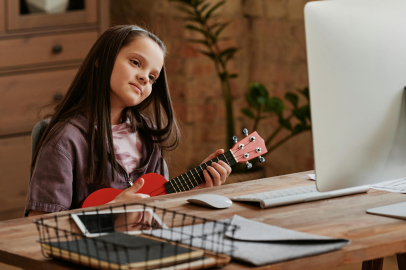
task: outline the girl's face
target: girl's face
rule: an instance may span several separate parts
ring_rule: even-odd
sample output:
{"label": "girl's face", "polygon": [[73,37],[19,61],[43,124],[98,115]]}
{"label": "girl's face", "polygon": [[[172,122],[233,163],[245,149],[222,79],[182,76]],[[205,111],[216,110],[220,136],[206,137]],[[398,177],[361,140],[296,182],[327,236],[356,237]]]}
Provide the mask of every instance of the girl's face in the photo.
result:
{"label": "girl's face", "polygon": [[158,77],[163,66],[164,60],[164,56],[163,52],[157,43],[148,37],[141,36],[135,38],[131,43],[121,49],[117,55],[111,76],[110,85],[111,88],[110,95],[111,110],[120,111],[127,107],[131,107],[139,104],[149,96],[152,90],[152,84]]}

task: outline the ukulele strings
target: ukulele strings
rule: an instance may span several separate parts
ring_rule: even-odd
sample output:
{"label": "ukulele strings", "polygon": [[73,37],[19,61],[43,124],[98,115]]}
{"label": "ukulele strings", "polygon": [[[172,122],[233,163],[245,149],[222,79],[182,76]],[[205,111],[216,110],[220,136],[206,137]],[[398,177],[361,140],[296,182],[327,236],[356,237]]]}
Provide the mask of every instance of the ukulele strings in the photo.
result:
{"label": "ukulele strings", "polygon": [[[220,155],[217,157],[202,164],[206,165],[206,169],[208,165],[206,163],[211,161],[212,163],[214,159],[216,159],[224,161],[222,158],[223,158],[223,155],[224,155],[225,161],[229,161],[225,155],[227,154],[231,154],[230,151],[227,151],[227,152],[222,155]],[[198,184],[200,184],[204,182],[204,181],[201,177],[201,173],[198,172],[194,174],[193,169],[185,173],[184,173],[188,179],[187,173],[189,172],[192,177],[198,175],[202,182]],[[178,182],[180,183],[182,182],[186,184],[187,183],[186,180],[181,180],[180,181],[179,176],[167,182],[169,182],[174,181],[176,184],[175,179],[178,178]],[[163,187],[158,187],[158,188],[154,190],[147,194],[149,195],[157,191]],[[195,170],[200,169],[198,170],[203,170],[202,168],[196,167]],[[166,189],[160,193],[156,194],[159,195],[165,192],[166,190]],[[183,177],[181,173],[182,179]],[[231,156],[228,157],[229,159]],[[175,187],[174,190],[176,191]],[[183,185],[182,186],[183,188]]]}
{"label": "ukulele strings", "polygon": [[[195,176],[199,176],[199,177],[202,182],[198,184],[200,184],[206,182],[201,178],[204,169],[200,166],[202,165],[206,165],[206,168],[210,165],[206,164],[210,162],[213,163],[215,159],[225,161],[228,163],[228,159],[232,158],[231,150],[225,153],[206,162],[197,167],[193,169],[196,170],[196,174],[193,170],[191,170],[181,175],[180,176],[184,179],[182,181],[178,176],[168,182],[174,182],[177,186],[175,179],[178,178],[178,181],[184,189],[183,191],[178,187],[180,191],[178,192],[181,192],[190,190],[195,187],[193,183],[187,174],[189,172],[189,173],[195,180],[197,182],[196,178],[193,177]],[[192,186],[190,189],[188,185],[187,186],[187,182],[185,179],[182,175],[186,176]],[[182,183],[184,183],[189,189],[188,190],[184,187]],[[167,190],[165,190],[160,193],[156,195],[159,195],[165,192]],[[151,192],[151,193],[156,191],[160,189],[158,187],[157,189]],[[173,188],[176,193],[176,189],[173,185]],[[197,170],[201,170],[201,172],[198,172]],[[226,156],[227,154],[228,158]]]}
{"label": "ukulele strings", "polygon": [[[181,183],[184,183],[189,189],[190,190],[195,187],[191,180],[189,178],[186,171],[186,173],[184,173],[189,180],[191,184],[194,187],[190,188],[188,187],[187,182],[183,177],[181,173],[180,177],[181,175],[183,179],[183,181],[178,177],[180,176],[178,176],[168,182],[173,181],[176,185],[175,179],[178,178],[178,182],[184,187],[183,184]],[[201,177],[202,172],[203,174],[203,168],[201,168],[201,166],[195,168],[195,170],[198,169],[202,170],[199,174],[199,172],[195,173],[194,174],[193,169],[188,171],[193,178],[194,178],[196,182],[197,180],[193,177],[197,175],[202,181],[202,183],[205,182]],[[241,149],[237,148],[239,149],[233,153],[237,159],[241,157],[245,154],[239,154],[237,153],[245,149]],[[212,159],[202,164],[206,165],[206,169],[209,165],[205,163],[207,163],[211,161],[212,164],[215,158]],[[160,187],[156,189],[149,193],[150,194],[157,191],[163,187]],[[219,155],[219,157],[215,157],[219,160],[225,161],[221,159],[223,156]],[[256,151],[255,149],[247,152],[245,153],[250,153]],[[166,191],[166,189],[161,192],[156,195],[160,195]],[[229,152],[224,153],[224,155],[229,153],[233,150],[227,151]],[[250,141],[247,145],[248,145],[253,142]],[[226,160],[227,162],[227,157],[224,156]],[[174,189],[176,193],[176,191],[175,187],[172,188]],[[185,189],[184,192],[187,189],[183,188]]]}
{"label": "ukulele strings", "polygon": [[[239,152],[245,149],[236,148],[238,149],[234,152],[233,152],[235,155]],[[247,146],[253,142],[249,141],[245,146]],[[256,150],[250,150],[252,151],[248,151],[248,153],[254,151]],[[244,155],[240,155],[239,157],[243,156]]]}

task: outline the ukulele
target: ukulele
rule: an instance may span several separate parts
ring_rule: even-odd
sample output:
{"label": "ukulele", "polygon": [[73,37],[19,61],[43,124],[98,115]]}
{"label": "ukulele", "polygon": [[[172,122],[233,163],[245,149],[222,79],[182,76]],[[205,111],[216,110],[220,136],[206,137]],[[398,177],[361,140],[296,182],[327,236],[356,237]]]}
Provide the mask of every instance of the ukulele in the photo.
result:
{"label": "ukulele", "polygon": [[[187,191],[204,182],[203,171],[214,162],[221,160],[227,163],[230,167],[239,162],[246,162],[248,170],[253,166],[247,161],[259,156],[259,162],[264,163],[265,159],[259,155],[267,153],[267,151],[264,140],[255,131],[248,136],[248,132],[245,128],[243,132],[247,137],[237,143],[237,138],[235,135],[233,138],[235,145],[228,151],[169,181],[166,180],[162,175],[155,173],[149,173],[144,175],[138,179],[143,178],[145,183],[137,193],[147,194],[152,197],[167,194]],[[124,190],[111,188],[103,188],[92,193],[86,198],[81,207],[83,208],[102,205],[111,201]]]}

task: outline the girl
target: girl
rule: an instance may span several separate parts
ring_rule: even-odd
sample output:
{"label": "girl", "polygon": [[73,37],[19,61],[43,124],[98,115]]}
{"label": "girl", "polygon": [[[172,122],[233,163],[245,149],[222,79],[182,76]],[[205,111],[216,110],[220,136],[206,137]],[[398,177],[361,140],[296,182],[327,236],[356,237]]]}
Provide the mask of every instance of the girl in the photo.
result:
{"label": "girl", "polygon": [[[145,184],[142,178],[133,185],[131,184],[143,175],[152,172],[161,173],[167,180],[169,176],[167,166],[161,155],[161,150],[173,150],[179,143],[179,133],[169,94],[164,67],[165,47],[161,40],[149,32],[136,26],[116,26],[107,30],[96,42],[82,64],[65,97],[57,107],[36,149],[31,167],[32,176],[26,203],[25,215],[28,216],[79,208],[88,195],[99,189],[110,187],[125,190],[111,202],[126,202],[149,197],[148,195],[136,193]],[[205,182],[200,187],[217,186],[223,184],[232,169],[225,163],[220,161],[213,164],[204,171]],[[204,162],[225,152],[221,149],[208,157]]]}

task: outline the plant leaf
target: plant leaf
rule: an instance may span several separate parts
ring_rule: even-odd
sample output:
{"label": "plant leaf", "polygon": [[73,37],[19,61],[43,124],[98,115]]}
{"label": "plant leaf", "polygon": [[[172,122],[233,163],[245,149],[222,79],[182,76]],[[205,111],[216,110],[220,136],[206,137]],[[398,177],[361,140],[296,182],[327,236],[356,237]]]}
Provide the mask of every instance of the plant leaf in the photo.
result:
{"label": "plant leaf", "polygon": [[289,120],[285,119],[282,118],[284,117],[279,117],[279,122],[281,126],[289,130],[293,129],[292,128],[290,123]]}
{"label": "plant leaf", "polygon": [[255,119],[255,117],[254,113],[251,109],[247,108],[243,108],[242,110],[241,108],[241,112],[245,115],[250,118]]}
{"label": "plant leaf", "polygon": [[225,28],[226,27],[228,26],[230,22],[224,22],[226,23],[222,23],[219,27],[214,34],[215,37],[217,38],[219,35]]}
{"label": "plant leaf", "polygon": [[260,108],[258,107],[265,104],[267,100],[269,95],[267,89],[262,85],[258,83],[251,83],[249,86],[249,91],[247,95],[248,97],[249,95],[249,102],[250,106],[256,109]]}
{"label": "plant leaf", "polygon": [[287,94],[286,92],[285,99],[286,99],[295,107],[293,108],[297,108],[299,98],[298,97],[295,93],[288,92]]}
{"label": "plant leaf", "polygon": [[256,101],[250,94],[251,93],[247,93],[245,97],[246,97],[246,100],[247,102],[250,106],[251,107],[257,110],[259,107],[259,105]]}
{"label": "plant leaf", "polygon": [[259,104],[263,105],[267,102],[267,98],[263,97],[258,97],[257,100]]}
{"label": "plant leaf", "polygon": [[302,90],[298,89],[298,93],[299,92],[304,96],[305,96],[308,101],[310,101],[309,94],[309,88],[307,87],[303,88]]}
{"label": "plant leaf", "polygon": [[214,23],[209,26],[210,31],[214,31],[215,28],[220,26],[224,23]]}
{"label": "plant leaf", "polygon": [[191,10],[190,10],[187,8],[181,6],[177,8],[179,9],[179,10],[187,14],[193,16],[191,17],[196,17],[196,14]]}
{"label": "plant leaf", "polygon": [[220,58],[223,58],[225,62],[232,58],[234,56],[238,49],[235,47],[231,47],[226,49],[221,52],[220,53]]}
{"label": "plant leaf", "polygon": [[304,124],[306,124],[306,118],[302,111],[300,110],[302,109],[294,109],[293,111],[292,109],[292,114]]}
{"label": "plant leaf", "polygon": [[305,127],[303,125],[299,124],[297,124],[294,128],[292,132],[294,134],[300,133],[301,132],[305,130]]}
{"label": "plant leaf", "polygon": [[205,0],[195,0],[196,3],[195,4],[196,7],[200,6],[201,4],[205,2]]}
{"label": "plant leaf", "polygon": [[204,10],[208,9],[206,8],[210,6],[210,4],[206,4],[199,10],[198,10],[200,14],[201,12],[201,15],[204,11]]}
{"label": "plant leaf", "polygon": [[300,108],[300,109],[303,115],[311,121],[311,116],[310,105],[308,104],[305,105]]}
{"label": "plant leaf", "polygon": [[224,0],[219,2],[215,5],[206,13],[204,19],[205,17],[205,20],[209,19],[212,13],[219,7],[225,3],[225,1]]}
{"label": "plant leaf", "polygon": [[259,83],[251,83],[249,86],[249,93],[250,91],[251,95],[260,96],[267,98],[269,97],[269,94],[267,90],[264,85],[263,85]]}
{"label": "plant leaf", "polygon": [[184,26],[188,29],[193,30],[201,33],[206,36],[207,36],[207,34],[204,30],[193,25],[187,24],[189,25]]}
{"label": "plant leaf", "polygon": [[263,109],[264,112],[273,112],[277,114],[278,115],[282,115],[283,110],[285,109],[285,105],[281,99],[272,97],[273,98],[268,98]]}
{"label": "plant leaf", "polygon": [[198,52],[202,54],[207,56],[213,60],[217,59],[216,58],[216,56],[212,53],[206,51],[200,50],[195,50]]}
{"label": "plant leaf", "polygon": [[307,125],[306,120],[306,118],[310,120],[308,121],[312,120],[310,118],[310,108],[309,104],[308,104],[292,111],[293,115],[300,120],[303,124],[303,125]]}

